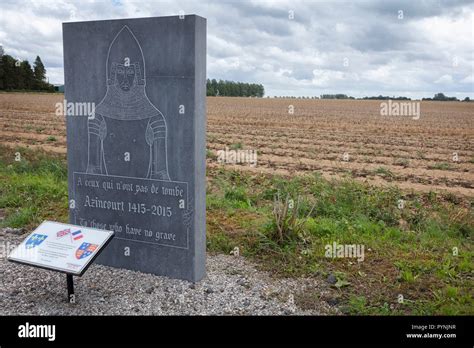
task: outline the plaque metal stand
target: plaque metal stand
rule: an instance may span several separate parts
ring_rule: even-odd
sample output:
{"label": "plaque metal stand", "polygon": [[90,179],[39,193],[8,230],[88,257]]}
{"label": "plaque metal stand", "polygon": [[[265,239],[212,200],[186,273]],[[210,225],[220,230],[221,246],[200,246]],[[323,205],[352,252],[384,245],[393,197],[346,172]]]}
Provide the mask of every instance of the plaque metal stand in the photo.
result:
{"label": "plaque metal stand", "polygon": [[66,274],[67,286],[68,302],[71,302],[71,297],[74,296],[74,290],[73,275],[71,274]]}

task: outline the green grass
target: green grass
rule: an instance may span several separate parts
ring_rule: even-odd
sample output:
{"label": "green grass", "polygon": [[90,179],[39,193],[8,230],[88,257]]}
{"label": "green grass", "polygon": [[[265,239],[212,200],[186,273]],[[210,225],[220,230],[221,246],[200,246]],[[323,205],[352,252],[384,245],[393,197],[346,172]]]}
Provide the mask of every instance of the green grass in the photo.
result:
{"label": "green grass", "polygon": [[444,162],[438,162],[434,164],[428,166],[428,169],[445,170],[452,170],[452,166],[450,163]]}
{"label": "green grass", "polygon": [[229,146],[230,149],[233,150],[243,149],[243,144],[240,142],[236,143],[234,143]]}
{"label": "green grass", "polygon": [[[67,221],[67,168],[64,160],[58,157],[54,158],[22,149],[10,150],[2,147],[0,159],[0,208],[5,210],[6,218],[1,222],[0,226],[19,227],[25,227],[30,228],[46,219],[50,219],[62,221]],[[20,152],[22,161],[15,161],[14,152]]]}
{"label": "green grass", "polygon": [[396,165],[402,166],[406,168],[407,167],[408,167],[410,163],[409,159],[405,158],[399,158],[395,160],[394,160],[393,164]]}
{"label": "green grass", "polygon": [[394,174],[387,168],[382,166],[380,167],[379,167],[374,170],[374,174],[378,175],[387,179],[393,178],[394,176]]}
{"label": "green grass", "polygon": [[[473,255],[472,239],[474,228],[472,202],[465,198],[434,193],[418,194],[407,194],[394,187],[377,188],[349,179],[338,181],[327,181],[318,175],[294,177],[271,176],[260,174],[251,175],[219,168],[208,169],[207,203],[207,247],[209,252],[227,254],[238,245],[241,254],[257,263],[258,267],[278,277],[315,277],[324,281],[330,273],[336,276],[336,283],[328,286],[331,296],[339,299],[339,308],[347,314],[384,314],[446,315],[474,314],[472,295]],[[44,219],[67,221],[67,169],[64,158],[25,150],[0,147],[0,208],[6,217],[1,226],[34,228]],[[297,214],[303,229],[283,242],[275,240],[275,222],[272,214],[274,197],[277,192],[283,197],[302,198]],[[325,246],[334,242],[341,244],[360,244],[364,246],[365,258],[361,263],[354,259],[325,258]],[[296,297],[297,305],[315,308],[321,295],[308,290],[304,298]],[[22,161],[15,162],[15,152],[20,152]],[[403,209],[397,208],[400,198],[405,202]],[[405,299],[401,304],[397,299],[400,295]]]}
{"label": "green grass", "polygon": [[206,149],[206,158],[213,160],[216,160],[218,156],[211,150],[210,149]]}
{"label": "green grass", "polygon": [[[395,187],[377,188],[348,179],[341,181],[325,181],[318,175],[302,177],[286,178],[276,176],[250,175],[220,169],[211,171],[208,195],[208,217],[225,211],[219,222],[208,228],[208,239],[212,245],[215,236],[222,240],[226,235],[224,253],[238,245],[245,255],[259,262],[260,267],[279,276],[306,276],[337,274],[337,285],[332,286],[336,296],[343,298],[341,307],[346,313],[361,314],[474,314],[474,307],[471,292],[473,286],[472,241],[474,222],[471,202],[462,198],[453,199],[433,192],[424,194],[406,194]],[[275,223],[272,216],[273,198],[277,191],[283,197],[287,194],[295,198],[299,195],[304,199],[299,218],[304,219],[304,232],[282,245],[274,240]],[[365,260],[359,263],[354,259],[333,259],[324,257],[324,246],[334,242],[341,244],[363,244],[365,249]],[[221,230],[214,227],[225,225],[231,218],[234,224]],[[315,208],[309,219],[304,218],[314,204]],[[403,209],[399,209],[398,202],[402,198],[405,203]],[[403,304],[396,301],[400,293],[404,299]],[[315,294],[306,296],[305,300],[319,297]],[[253,215],[252,221],[245,217],[250,211]],[[453,256],[453,247],[459,251],[458,256]]]}

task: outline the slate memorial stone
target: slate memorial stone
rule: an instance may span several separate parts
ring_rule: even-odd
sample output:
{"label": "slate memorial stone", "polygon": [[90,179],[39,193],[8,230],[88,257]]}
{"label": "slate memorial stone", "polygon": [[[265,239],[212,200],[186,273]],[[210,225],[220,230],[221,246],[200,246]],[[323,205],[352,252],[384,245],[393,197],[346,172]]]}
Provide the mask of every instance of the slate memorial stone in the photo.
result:
{"label": "slate memorial stone", "polygon": [[96,260],[101,264],[194,281],[200,280],[205,274],[205,183],[205,140],[206,120],[205,107],[206,85],[206,20],[197,15],[63,23],[65,84],[65,106],[67,130],[70,223],[88,227],[115,231],[115,237]]}

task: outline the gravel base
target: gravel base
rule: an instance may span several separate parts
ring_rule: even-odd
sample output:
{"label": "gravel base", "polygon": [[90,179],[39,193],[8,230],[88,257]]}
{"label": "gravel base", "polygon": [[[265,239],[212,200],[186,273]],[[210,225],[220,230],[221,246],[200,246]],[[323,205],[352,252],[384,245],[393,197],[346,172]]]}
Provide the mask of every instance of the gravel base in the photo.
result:
{"label": "gravel base", "polygon": [[[8,262],[3,251],[0,263],[0,315],[316,315],[333,314],[336,310],[322,300],[317,310],[306,311],[296,307],[294,299],[297,295],[309,290],[327,294],[329,289],[326,283],[312,279],[301,278],[295,279],[275,279],[265,272],[259,271],[241,256],[215,255],[207,255],[207,276],[201,281],[195,284],[185,281],[93,264],[82,277],[74,277],[76,303],[66,303],[66,278],[63,274]],[[4,249],[18,244],[27,235],[20,231],[12,229],[1,229],[0,234],[0,248]]]}

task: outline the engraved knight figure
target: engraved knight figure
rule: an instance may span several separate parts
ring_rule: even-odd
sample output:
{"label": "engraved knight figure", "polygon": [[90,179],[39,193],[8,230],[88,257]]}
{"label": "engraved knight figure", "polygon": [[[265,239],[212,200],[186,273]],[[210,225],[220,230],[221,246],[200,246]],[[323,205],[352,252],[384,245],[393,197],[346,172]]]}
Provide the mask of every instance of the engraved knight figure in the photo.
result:
{"label": "engraved knight figure", "polygon": [[106,63],[107,87],[106,95],[96,107],[94,117],[88,120],[88,158],[87,173],[156,179],[170,181],[167,162],[167,130],[166,121],[162,113],[151,103],[146,94],[145,63],[141,47],[135,36],[128,27],[124,26],[115,37],[110,46]]}

